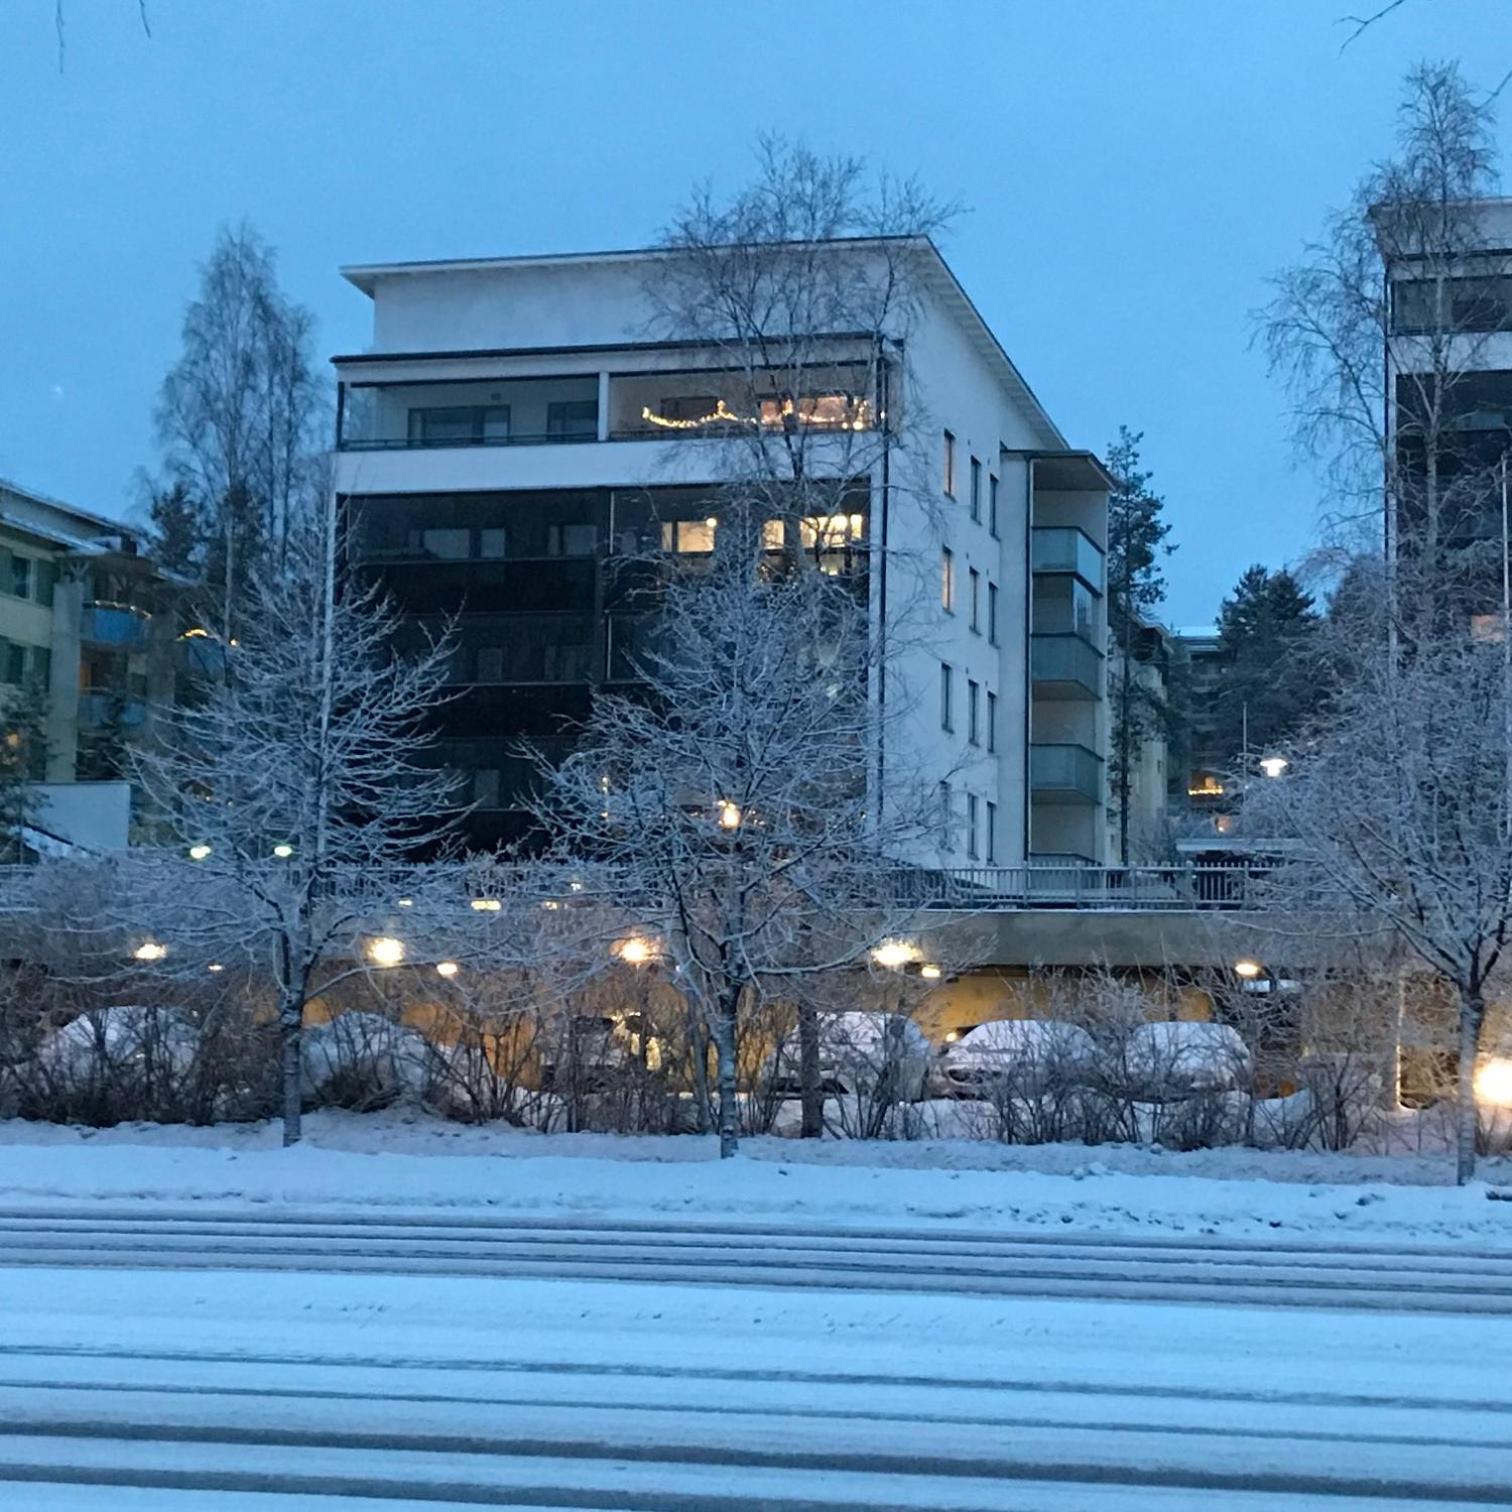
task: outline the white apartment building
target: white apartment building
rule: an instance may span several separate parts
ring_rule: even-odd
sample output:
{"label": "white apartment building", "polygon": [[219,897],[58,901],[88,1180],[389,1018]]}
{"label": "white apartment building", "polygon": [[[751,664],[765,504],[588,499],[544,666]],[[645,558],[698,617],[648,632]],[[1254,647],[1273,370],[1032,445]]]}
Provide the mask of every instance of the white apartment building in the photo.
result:
{"label": "white apartment building", "polygon": [[[724,480],[727,354],[710,342],[644,338],[653,313],[646,291],[665,252],[636,251],[346,267],[343,275],[373,301],[372,349],[336,358],[340,397],[334,484],[354,524],[355,549],[412,615],[459,614],[458,697],[445,716],[448,764],[473,773],[475,844],[507,838],[521,770],[508,748],[521,735],[548,744],[565,721],[585,713],[593,688],[629,678],[634,633],[607,596],[605,563],[648,542],[683,553],[710,549],[708,489]],[[847,529],[865,540],[870,561],[911,564],[869,573],[869,608],[879,629],[908,614],[911,628],[886,668],[886,695],[907,707],[889,739],[907,743],[909,770],[938,773],[943,824],[929,863],[958,868],[1105,858],[1104,556],[1109,478],[1095,457],[1068,444],[930,242],[906,244],[919,293],[905,344],[837,333],[830,348],[837,390],[867,395],[844,413],[878,435]],[[821,384],[790,407],[819,425],[838,396]],[[835,243],[835,257],[866,256],[866,243]]]}

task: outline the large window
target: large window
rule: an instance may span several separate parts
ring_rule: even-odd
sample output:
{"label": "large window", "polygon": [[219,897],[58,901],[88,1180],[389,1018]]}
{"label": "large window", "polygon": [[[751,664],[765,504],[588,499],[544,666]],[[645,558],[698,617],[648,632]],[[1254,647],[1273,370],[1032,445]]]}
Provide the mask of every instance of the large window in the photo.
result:
{"label": "large window", "polygon": [[1447,279],[1411,279],[1396,281],[1392,287],[1392,327],[1395,334],[1416,335],[1494,332],[1512,330],[1512,274],[1490,273],[1482,276]]}
{"label": "large window", "polygon": [[997,805],[989,799],[985,805],[985,860],[987,865],[995,865],[997,860],[996,831]]}
{"label": "large window", "polygon": [[0,545],[0,593],[51,605],[57,570],[51,561],[22,555]]}
{"label": "large window", "polygon": [[661,526],[661,541],[663,550],[685,555],[708,554],[714,551],[718,520],[713,517],[692,520],[664,521]]}
{"label": "large window", "polygon": [[412,444],[426,446],[501,444],[510,440],[510,407],[506,405],[427,407],[409,410],[409,439]]}
{"label": "large window", "polygon": [[597,439],[598,408],[597,399],[593,400],[553,401],[548,404],[547,435],[549,440]]}
{"label": "large window", "polygon": [[941,780],[938,785],[937,794],[937,817],[939,828],[939,845],[942,850],[949,851],[953,845],[953,829],[952,796],[950,783],[946,780]]}

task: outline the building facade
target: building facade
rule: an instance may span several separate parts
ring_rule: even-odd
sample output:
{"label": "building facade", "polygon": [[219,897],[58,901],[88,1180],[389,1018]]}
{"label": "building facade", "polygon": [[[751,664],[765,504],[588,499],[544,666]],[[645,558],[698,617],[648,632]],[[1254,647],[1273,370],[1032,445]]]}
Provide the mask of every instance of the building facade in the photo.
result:
{"label": "building facade", "polygon": [[[942,822],[929,864],[1003,867],[1034,859],[1103,860],[1106,738],[1103,578],[1108,478],[1095,457],[1068,446],[930,242],[907,247],[918,293],[907,345],[835,333],[811,388],[750,417],[735,413],[728,347],[700,340],[640,339],[652,319],[648,285],[666,254],[649,251],[352,267],[344,275],[373,302],[372,350],[336,358],[339,392],[335,481],[359,564],[379,575],[406,614],[420,623],[456,616],[455,698],[443,712],[442,749],[474,805],[468,840],[481,848],[517,837],[531,769],[518,744],[560,750],[599,687],[631,684],[645,625],[619,596],[615,560],[654,549],[691,557],[711,550],[718,522],[711,499],[728,477],[732,426],[834,426],[873,434],[864,469],[848,471],[845,513],[802,525],[825,533],[825,548],[865,558],[869,614],[878,634],[909,619],[884,669],[885,694],[904,708],[887,738],[907,744],[910,768],[938,782]],[[866,256],[865,244],[836,244],[833,256]]]}

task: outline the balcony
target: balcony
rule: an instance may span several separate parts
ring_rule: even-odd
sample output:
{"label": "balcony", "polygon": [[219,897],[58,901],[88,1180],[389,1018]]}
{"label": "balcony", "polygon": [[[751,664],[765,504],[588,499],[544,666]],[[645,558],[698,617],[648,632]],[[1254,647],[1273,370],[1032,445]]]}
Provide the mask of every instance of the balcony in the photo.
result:
{"label": "balcony", "polygon": [[1031,670],[1034,697],[1054,700],[1099,699],[1103,696],[1103,657],[1088,640],[1076,633],[1035,633],[1031,636]]}
{"label": "balcony", "polygon": [[1073,574],[1096,592],[1101,593],[1104,579],[1104,553],[1084,532],[1072,527],[1035,527],[1031,533],[1031,566],[1035,573],[1060,573]]}
{"label": "balcony", "polygon": [[598,374],[552,379],[487,379],[473,381],[343,385],[338,420],[338,451],[438,449],[582,443],[598,440]]}
{"label": "balcony", "polygon": [[1032,798],[1038,802],[1061,804],[1099,804],[1103,795],[1103,763],[1096,753],[1084,746],[1076,744],[1036,744],[1030,746],[1030,784]]}
{"label": "balcony", "polygon": [[89,690],[80,693],[78,708],[78,722],[82,729],[96,730],[116,725],[126,729],[134,729],[141,726],[148,716],[145,701],[106,690]]}
{"label": "balcony", "polygon": [[615,440],[664,440],[680,438],[714,438],[763,433],[778,435],[793,430],[841,436],[874,430],[875,414],[868,393],[870,378],[866,364],[841,363],[794,372],[779,370],[747,376],[722,370],[622,375],[610,381],[609,435]]}
{"label": "balcony", "polygon": [[126,650],[144,649],[148,643],[151,616],[147,612],[128,605],[105,603],[91,603],[83,607],[80,632],[82,640],[92,644]]}

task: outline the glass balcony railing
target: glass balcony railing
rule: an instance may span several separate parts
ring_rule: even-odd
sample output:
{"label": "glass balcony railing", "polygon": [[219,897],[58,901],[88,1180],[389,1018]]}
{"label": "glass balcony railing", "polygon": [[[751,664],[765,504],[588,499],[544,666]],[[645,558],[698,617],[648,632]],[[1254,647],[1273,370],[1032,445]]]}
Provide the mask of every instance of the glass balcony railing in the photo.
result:
{"label": "glass balcony railing", "polygon": [[1031,533],[1031,562],[1033,571],[1043,573],[1073,573],[1098,592],[1102,592],[1104,577],[1104,553],[1083,531],[1072,527],[1035,527]]}
{"label": "glass balcony railing", "polygon": [[82,612],[80,634],[85,641],[99,645],[127,649],[141,649],[147,645],[150,629],[150,616],[147,612],[128,605],[92,603],[85,606]]}
{"label": "glass balcony railing", "polygon": [[80,693],[78,709],[78,721],[82,728],[94,730],[114,725],[130,729],[142,725],[148,716],[145,701],[106,690],[89,690]]}
{"label": "glass balcony railing", "polygon": [[1069,697],[1099,699],[1103,696],[1103,658],[1093,646],[1080,635],[1072,633],[1034,633],[1031,638],[1031,671],[1036,697]]}
{"label": "glass balcony railing", "polygon": [[594,442],[598,437],[598,376],[594,374],[556,379],[507,380],[343,385],[338,426],[338,450],[433,449]]}
{"label": "glass balcony railing", "polygon": [[1078,744],[1035,744],[1030,746],[1030,774],[1031,796],[1042,801],[1068,803],[1099,803],[1102,798],[1102,762],[1095,752]]}

